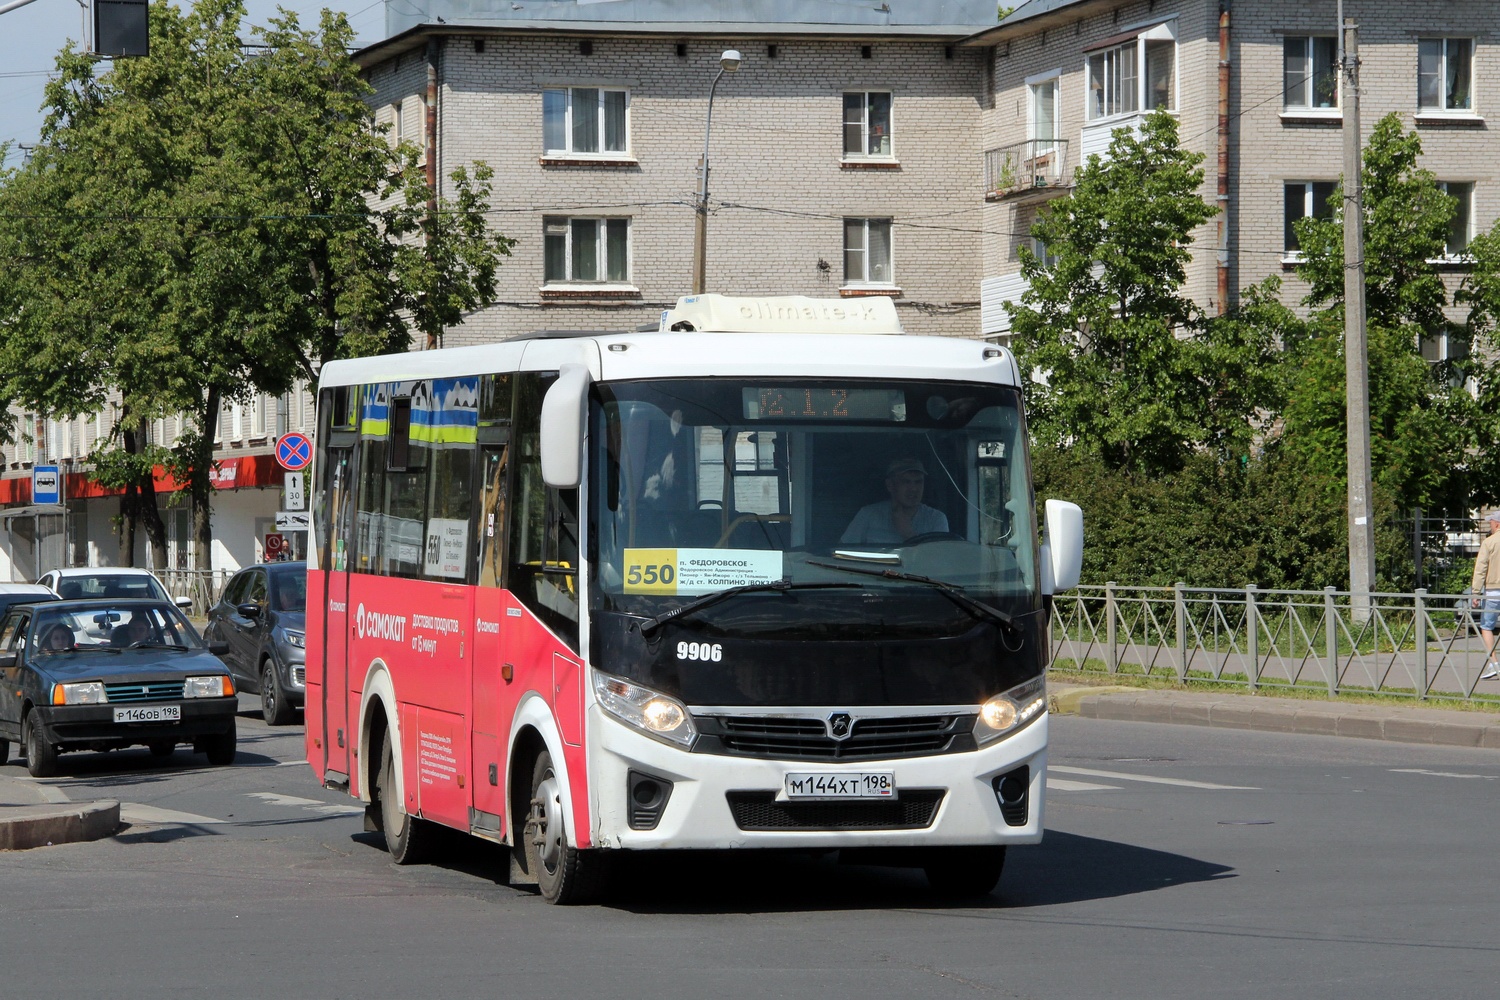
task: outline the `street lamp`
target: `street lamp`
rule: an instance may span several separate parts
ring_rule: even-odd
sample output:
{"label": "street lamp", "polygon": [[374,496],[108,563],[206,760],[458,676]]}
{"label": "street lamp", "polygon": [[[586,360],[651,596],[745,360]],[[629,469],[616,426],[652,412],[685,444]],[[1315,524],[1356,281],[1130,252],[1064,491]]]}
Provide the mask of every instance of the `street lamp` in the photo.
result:
{"label": "street lamp", "polygon": [[742,54],[737,50],[726,50],[721,54],[719,71],[714,76],[709,95],[704,147],[701,163],[701,180],[695,222],[694,271],[692,291],[696,295],[705,291],[706,223],[708,209],[708,175],[709,171],[708,156],[714,94],[720,79],[726,72],[733,73],[737,71],[742,60]]}

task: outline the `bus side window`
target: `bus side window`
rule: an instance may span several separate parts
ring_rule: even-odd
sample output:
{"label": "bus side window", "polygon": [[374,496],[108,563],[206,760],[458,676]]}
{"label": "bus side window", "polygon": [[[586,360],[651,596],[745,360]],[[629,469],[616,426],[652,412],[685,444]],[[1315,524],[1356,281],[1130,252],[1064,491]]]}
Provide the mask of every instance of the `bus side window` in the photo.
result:
{"label": "bus side window", "polygon": [[480,586],[497,588],[505,585],[508,498],[509,488],[507,461],[512,415],[513,393],[512,374],[502,373],[481,376],[479,390],[478,437],[480,451],[479,487],[480,498],[476,530],[479,567],[478,582]]}
{"label": "bus side window", "polygon": [[522,602],[575,649],[578,645],[579,594],[578,589],[578,490],[559,491],[548,488],[542,479],[540,455],[540,414],[542,399],[557,373],[519,373],[516,378],[516,404],[514,428],[516,497],[511,511],[510,588]]}

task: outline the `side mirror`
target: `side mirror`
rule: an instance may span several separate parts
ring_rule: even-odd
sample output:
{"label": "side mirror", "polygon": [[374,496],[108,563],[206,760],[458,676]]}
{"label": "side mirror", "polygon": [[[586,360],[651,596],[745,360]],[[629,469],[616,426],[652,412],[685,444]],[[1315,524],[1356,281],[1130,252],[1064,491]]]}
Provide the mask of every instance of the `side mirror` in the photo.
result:
{"label": "side mirror", "polygon": [[190,610],[193,606],[193,598],[185,596],[178,596],[173,599],[174,605],[180,609],[185,610]]}
{"label": "side mirror", "polygon": [[1040,550],[1041,574],[1041,592],[1045,597],[1077,586],[1081,573],[1083,550],[1083,518],[1081,508],[1074,503],[1050,498],[1046,503],[1046,536]]}
{"label": "side mirror", "polygon": [[543,479],[548,486],[557,489],[574,489],[581,481],[586,405],[591,376],[585,365],[569,364],[561,367],[559,377],[547,392],[542,404],[540,424],[541,467]]}
{"label": "side mirror", "polygon": [[256,619],[261,615],[262,611],[260,605],[252,602],[240,604],[236,606],[236,613],[243,617],[250,619]]}
{"label": "side mirror", "polygon": [[12,668],[16,666],[18,654],[14,651],[0,653],[0,669]]}
{"label": "side mirror", "polygon": [[212,641],[207,644],[207,649],[210,654],[220,656],[227,654],[230,649],[229,643],[222,641]]}

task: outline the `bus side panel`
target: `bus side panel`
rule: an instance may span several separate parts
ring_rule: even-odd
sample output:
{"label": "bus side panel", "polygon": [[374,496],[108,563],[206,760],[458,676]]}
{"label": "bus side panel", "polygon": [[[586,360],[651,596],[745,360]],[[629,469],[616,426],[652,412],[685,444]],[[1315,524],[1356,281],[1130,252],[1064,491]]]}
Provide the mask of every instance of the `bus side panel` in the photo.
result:
{"label": "bus side panel", "polygon": [[[512,594],[506,593],[506,616],[501,626],[502,649],[515,668],[514,688],[518,690],[517,703],[526,692],[536,692],[545,700],[552,712],[557,730],[563,741],[562,749],[572,801],[572,830],[578,847],[592,847],[586,757],[582,744],[581,691],[583,671],[576,656]],[[559,693],[568,707],[559,711]]]}
{"label": "bus side panel", "polygon": [[403,706],[403,741],[405,746],[407,807],[409,813],[465,831],[469,830],[469,804],[467,766],[462,757],[467,753],[464,717],[458,715],[423,707]]}
{"label": "bus side panel", "polygon": [[[419,815],[415,781],[419,781],[415,720],[408,711],[416,706],[447,714],[458,720],[455,737],[444,727],[442,739],[452,740],[445,754],[455,759],[452,791],[467,799],[471,783],[466,720],[469,714],[469,668],[466,660],[469,621],[472,617],[470,591],[466,586],[359,573],[349,574],[349,712],[357,712],[367,671],[378,661],[387,669],[399,708],[407,805],[410,814]],[[436,806],[444,816],[461,815],[460,828],[468,829],[468,804],[466,800],[456,814],[448,804]]]}
{"label": "bus side panel", "polygon": [[[473,727],[472,748],[474,808],[501,817],[502,830],[508,828],[504,777],[507,773],[507,756],[501,734],[508,733],[516,702],[515,678],[506,683],[502,673],[506,661],[500,642],[501,623],[505,613],[505,593],[497,587],[476,587],[472,637],[472,709]],[[493,781],[490,775],[491,766],[494,770]]]}
{"label": "bus side panel", "polygon": [[306,625],[305,690],[305,742],[306,756],[317,780],[322,783],[325,773],[323,745],[324,735],[323,702],[324,678],[323,659],[326,647],[324,632],[325,625],[326,573],[322,571],[309,571],[307,578]]}

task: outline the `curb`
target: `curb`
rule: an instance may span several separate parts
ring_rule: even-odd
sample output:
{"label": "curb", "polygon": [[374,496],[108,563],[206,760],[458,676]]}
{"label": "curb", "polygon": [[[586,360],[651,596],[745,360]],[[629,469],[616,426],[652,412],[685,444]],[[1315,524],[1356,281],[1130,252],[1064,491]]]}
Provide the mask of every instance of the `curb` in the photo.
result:
{"label": "curb", "polygon": [[120,802],[112,800],[102,800],[89,803],[16,807],[7,812],[0,809],[0,850],[24,850],[38,847],[95,840],[112,836],[120,827]]}
{"label": "curb", "polygon": [[1110,720],[1152,722],[1319,735],[1329,735],[1448,746],[1500,749],[1500,717],[1476,714],[1466,719],[1455,713],[1419,709],[1393,710],[1376,706],[1270,702],[1243,696],[1216,697],[1212,696],[1142,694],[1138,688],[1087,688],[1065,693],[1053,699],[1054,711],[1073,712],[1084,717]]}

